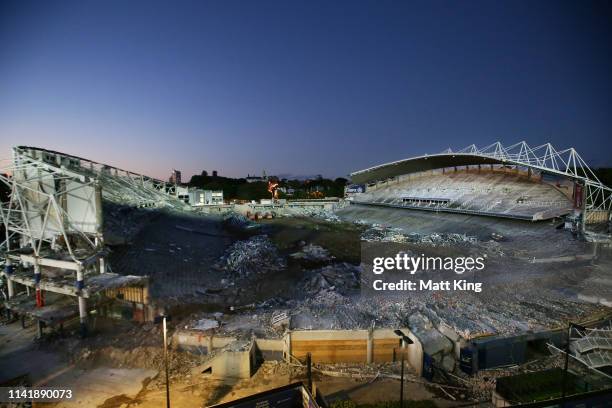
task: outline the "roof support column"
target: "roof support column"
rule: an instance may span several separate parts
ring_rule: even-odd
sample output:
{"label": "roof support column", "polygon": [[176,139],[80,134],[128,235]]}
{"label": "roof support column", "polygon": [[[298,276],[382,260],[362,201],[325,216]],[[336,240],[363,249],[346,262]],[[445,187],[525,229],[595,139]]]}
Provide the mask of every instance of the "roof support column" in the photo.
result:
{"label": "roof support column", "polygon": [[80,324],[80,332],[82,337],[85,337],[87,333],[87,310],[86,299],[80,295],[84,287],[83,265],[78,265],[76,273],[77,276],[76,287],[79,294],[78,299],[79,314]]}
{"label": "roof support column", "polygon": [[41,275],[41,271],[37,256],[36,258],[35,256],[33,264],[34,270],[35,293],[36,303],[36,307],[44,307],[44,300],[43,293],[40,287]]}
{"label": "roof support column", "polygon": [[8,297],[9,299],[13,298],[14,294],[14,283],[12,279],[12,275],[14,271],[14,266],[12,265],[12,261],[7,257],[5,261],[5,274],[7,281],[8,293]]}

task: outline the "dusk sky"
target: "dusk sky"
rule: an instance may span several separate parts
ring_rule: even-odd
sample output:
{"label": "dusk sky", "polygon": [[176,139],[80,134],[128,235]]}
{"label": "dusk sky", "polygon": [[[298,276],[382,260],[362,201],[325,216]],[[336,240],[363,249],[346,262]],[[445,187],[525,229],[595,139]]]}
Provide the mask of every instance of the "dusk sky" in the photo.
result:
{"label": "dusk sky", "polygon": [[339,176],[380,163],[472,144],[486,145],[498,140],[510,144],[523,140],[533,145],[550,142],[559,148],[574,146],[593,167],[612,164],[612,2],[590,1],[352,1],[348,2],[240,1],[156,2],[134,1],[0,1],[0,158],[9,158],[11,145],[30,145],[57,150],[166,179],[173,167],[182,170],[187,177],[204,169],[232,177],[255,173]]}

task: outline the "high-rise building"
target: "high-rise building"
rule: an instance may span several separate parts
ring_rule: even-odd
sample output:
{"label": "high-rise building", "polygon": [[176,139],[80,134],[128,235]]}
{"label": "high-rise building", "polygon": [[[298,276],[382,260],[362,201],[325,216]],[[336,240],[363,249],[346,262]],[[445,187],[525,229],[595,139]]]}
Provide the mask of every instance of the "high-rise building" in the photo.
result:
{"label": "high-rise building", "polygon": [[169,182],[175,184],[180,185],[181,183],[181,171],[174,169],[173,169],[172,173],[169,179]]}

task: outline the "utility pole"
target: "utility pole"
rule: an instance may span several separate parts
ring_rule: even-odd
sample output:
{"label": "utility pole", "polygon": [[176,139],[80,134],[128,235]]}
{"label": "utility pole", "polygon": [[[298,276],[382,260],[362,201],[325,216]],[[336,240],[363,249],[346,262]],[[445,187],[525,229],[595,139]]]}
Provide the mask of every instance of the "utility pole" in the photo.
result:
{"label": "utility pole", "polygon": [[163,315],[161,316],[156,316],[154,319],[154,323],[157,324],[162,323],[163,338],[164,348],[163,347],[164,355],[164,363],[166,386],[166,408],[170,408],[170,402],[169,379],[168,354],[167,344],[167,321],[171,320],[171,316]]}
{"label": "utility pole", "polygon": [[168,357],[167,342],[167,320],[165,314],[163,317],[163,329],[164,351],[165,370],[166,390],[166,408],[170,408],[170,402],[169,379]]}
{"label": "utility pole", "polygon": [[404,381],[404,354],[405,356],[404,350],[402,350],[401,355],[401,373],[400,400],[400,408],[403,408],[403,403],[404,397],[403,399]]}
{"label": "utility pole", "polygon": [[403,408],[404,392],[404,370],[405,360],[406,346],[415,343],[402,331],[398,329],[393,331],[401,340],[401,371],[400,382],[401,380],[400,389],[400,408]]}

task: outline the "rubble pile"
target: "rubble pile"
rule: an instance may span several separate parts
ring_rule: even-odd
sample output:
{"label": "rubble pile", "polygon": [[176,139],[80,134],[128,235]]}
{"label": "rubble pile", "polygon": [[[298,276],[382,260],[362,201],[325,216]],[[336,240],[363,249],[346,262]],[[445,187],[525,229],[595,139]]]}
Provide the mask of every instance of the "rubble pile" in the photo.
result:
{"label": "rubble pile", "polygon": [[306,374],[306,367],[298,367],[294,365],[293,366],[283,361],[273,360],[265,360],[260,366],[258,370],[253,378],[256,379],[259,377],[266,378],[283,376],[290,375],[294,378]]}
{"label": "rubble pile", "polygon": [[469,236],[465,234],[451,233],[435,233],[427,234],[411,233],[405,234],[401,228],[386,227],[378,224],[373,224],[371,227],[362,233],[361,238],[363,241],[372,242],[421,243],[428,244],[432,246],[441,246],[457,244],[476,243],[478,239],[473,236]]}
{"label": "rubble pile", "polygon": [[332,222],[337,223],[341,222],[341,220],[337,215],[330,211],[324,210],[322,211],[314,212],[313,217],[322,219],[328,222]]}
{"label": "rubble pile", "polygon": [[227,213],[223,218],[223,226],[229,229],[238,230],[246,230],[255,228],[259,227],[259,224],[255,223],[250,220],[245,216],[241,214],[235,213]]}
{"label": "rubble pile", "polygon": [[323,208],[301,207],[291,207],[283,214],[286,216],[296,216],[311,217],[321,219],[329,222],[338,223],[342,221],[333,211],[327,210]]}
{"label": "rubble pile", "polygon": [[503,377],[512,376],[524,373],[547,370],[553,368],[563,368],[563,357],[559,355],[557,356],[547,356],[539,359],[533,360],[521,365],[485,370],[481,370],[470,376],[457,369],[454,379],[461,385],[466,387],[472,399],[480,401],[490,401],[492,393],[495,389],[497,379]]}
{"label": "rubble pile", "polygon": [[307,330],[316,329],[357,329],[365,327],[363,322],[371,322],[375,317],[371,315],[363,315],[362,311],[356,308],[354,303],[347,297],[333,290],[321,290],[315,295],[298,304],[291,312],[291,329],[303,329]]}
{"label": "rubble pile", "polygon": [[219,323],[216,319],[212,319],[204,318],[199,320],[193,324],[191,328],[195,330],[199,330],[203,331],[213,329],[219,327]]}
{"label": "rubble pile", "polygon": [[226,272],[233,278],[244,278],[252,275],[281,270],[285,267],[285,262],[279,255],[276,247],[266,235],[258,235],[245,240],[236,242],[230,247],[216,264],[215,267]]}
{"label": "rubble pile", "polygon": [[344,295],[350,290],[359,289],[360,278],[361,274],[361,268],[348,263],[341,263],[331,265],[312,271],[309,277],[302,281],[300,285],[304,292],[313,295],[319,294],[320,292],[333,291],[339,292]]}
{"label": "rubble pile", "polygon": [[373,224],[370,228],[363,232],[361,236],[361,240],[369,242],[397,242],[402,243],[407,242],[407,239],[400,228],[385,227],[378,224]]}
{"label": "rubble pile", "polygon": [[291,258],[297,260],[305,262],[314,263],[323,263],[331,261],[334,258],[330,254],[328,250],[318,245],[310,244],[302,246],[301,250],[290,255]]}
{"label": "rubble pile", "polygon": [[104,242],[110,245],[124,245],[130,243],[146,223],[156,217],[160,212],[147,209],[141,209],[109,203],[105,202],[103,206],[104,226]]}
{"label": "rubble pile", "polygon": [[[398,377],[400,373],[400,362],[374,362],[369,364],[359,363],[336,363],[332,364],[316,363],[314,369],[326,375],[334,377],[348,377],[358,379],[372,379],[381,376],[390,376],[394,378]],[[405,379],[409,381],[419,380],[411,366],[405,363]]]}

